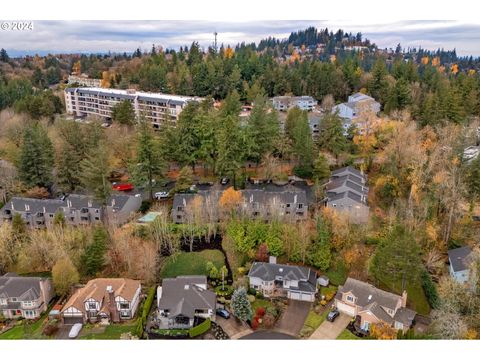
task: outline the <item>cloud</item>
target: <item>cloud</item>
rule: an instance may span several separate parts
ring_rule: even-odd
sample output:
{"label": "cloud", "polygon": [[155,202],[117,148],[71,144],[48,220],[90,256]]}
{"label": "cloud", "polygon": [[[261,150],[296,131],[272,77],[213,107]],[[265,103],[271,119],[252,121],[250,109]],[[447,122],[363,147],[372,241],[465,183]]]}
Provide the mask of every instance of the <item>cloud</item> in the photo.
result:
{"label": "cloud", "polygon": [[292,32],[311,26],[322,28],[328,27],[332,32],[340,28],[346,31],[355,33],[360,32],[381,47],[395,47],[398,42],[405,47],[421,47],[429,49],[443,48],[448,49],[456,48],[459,55],[480,55],[480,24],[466,23],[451,20],[403,21],[392,22],[380,21],[374,23],[366,21],[296,21],[286,20],[284,21],[247,21],[225,22],[195,21],[34,21],[34,31],[16,32],[0,31],[0,44],[10,52],[17,54],[28,54],[52,52],[130,52],[137,48],[148,49],[154,44],[170,48],[177,48],[197,40],[203,48],[211,45],[214,39],[213,32],[218,32],[218,42],[233,45],[240,42],[257,42],[263,38],[270,36],[285,38]]}

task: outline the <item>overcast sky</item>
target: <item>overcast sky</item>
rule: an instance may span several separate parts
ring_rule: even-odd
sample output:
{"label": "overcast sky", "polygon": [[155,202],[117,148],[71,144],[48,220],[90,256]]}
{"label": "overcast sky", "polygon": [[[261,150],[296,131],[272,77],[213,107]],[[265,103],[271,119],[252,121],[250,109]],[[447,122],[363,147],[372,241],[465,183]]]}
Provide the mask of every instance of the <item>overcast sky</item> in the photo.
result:
{"label": "overcast sky", "polygon": [[422,47],[428,49],[435,49],[439,48],[450,49],[456,48],[459,55],[467,55],[480,56],[480,23],[471,23],[456,21],[402,21],[392,22],[330,21],[255,21],[233,22],[187,21],[145,21],[34,21],[34,30],[21,32],[13,31],[0,31],[0,45],[13,55],[17,55],[53,52],[59,53],[72,52],[130,52],[137,48],[150,49],[153,43],[168,48],[177,48],[183,45],[190,45],[192,41],[197,41],[205,47],[213,43],[213,32],[218,31],[218,43],[234,45],[239,42],[257,42],[263,38],[270,36],[285,38],[292,32],[314,26],[335,31],[341,28],[348,32],[360,32],[380,47],[395,47],[398,42],[404,47]]}

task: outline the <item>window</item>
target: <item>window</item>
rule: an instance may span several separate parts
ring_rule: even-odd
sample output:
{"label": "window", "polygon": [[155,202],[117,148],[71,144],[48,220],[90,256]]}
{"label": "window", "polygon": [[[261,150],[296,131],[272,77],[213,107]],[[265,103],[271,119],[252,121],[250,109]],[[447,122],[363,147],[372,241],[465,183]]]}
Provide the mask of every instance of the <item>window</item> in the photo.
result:
{"label": "window", "polygon": [[303,208],[303,204],[301,203],[298,204],[298,209],[302,209]]}
{"label": "window", "polygon": [[88,309],[91,310],[96,310],[96,303],[92,302],[89,302],[88,305]]}
{"label": "window", "polygon": [[27,318],[31,317],[35,317],[35,312],[31,310],[28,310],[24,311],[24,316]]}
{"label": "window", "polygon": [[11,298],[12,303],[13,302],[17,302],[17,298],[16,297],[12,297],[14,298]]}
{"label": "window", "polygon": [[30,307],[34,305],[35,304],[31,301],[24,301],[23,303],[22,301],[22,306],[26,307]]}
{"label": "window", "polygon": [[129,309],[129,303],[127,302],[121,302],[120,305],[120,309]]}
{"label": "window", "polygon": [[351,302],[355,301],[354,300],[353,296],[349,295],[346,297],[347,301]]}

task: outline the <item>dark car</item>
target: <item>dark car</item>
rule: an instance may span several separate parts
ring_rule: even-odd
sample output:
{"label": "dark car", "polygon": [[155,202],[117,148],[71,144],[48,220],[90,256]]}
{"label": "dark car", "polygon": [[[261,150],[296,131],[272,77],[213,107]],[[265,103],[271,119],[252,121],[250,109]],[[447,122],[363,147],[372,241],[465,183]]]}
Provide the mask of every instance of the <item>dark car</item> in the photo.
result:
{"label": "dark car", "polygon": [[334,322],[335,320],[340,314],[338,310],[332,310],[327,316],[327,320],[331,322]]}
{"label": "dark car", "polygon": [[230,314],[227,310],[223,309],[217,309],[216,312],[217,315],[225,319],[229,319],[230,318]]}

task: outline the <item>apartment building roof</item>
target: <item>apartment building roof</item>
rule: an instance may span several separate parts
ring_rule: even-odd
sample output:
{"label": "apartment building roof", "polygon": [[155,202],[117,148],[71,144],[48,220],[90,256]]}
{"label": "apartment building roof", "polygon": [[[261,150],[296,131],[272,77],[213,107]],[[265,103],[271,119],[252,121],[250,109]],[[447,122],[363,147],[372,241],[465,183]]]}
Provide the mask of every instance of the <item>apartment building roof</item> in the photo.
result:
{"label": "apartment building roof", "polygon": [[348,167],[345,167],[335,170],[332,171],[332,176],[337,176],[342,173],[345,172],[355,175],[355,176],[365,178],[365,175],[359,170],[351,166],[346,166]]}
{"label": "apartment building roof", "polygon": [[357,182],[346,179],[343,177],[339,179],[335,179],[327,184],[326,187],[327,192],[335,192],[335,190],[340,188],[344,186],[361,195],[368,195],[369,188],[365,186],[362,185],[364,184],[358,184]]}
{"label": "apartment building roof", "polygon": [[333,194],[328,196],[328,202],[331,202],[336,201],[342,199],[348,199],[360,204],[364,205],[368,205],[366,204],[366,200],[362,199],[362,196],[352,191],[344,191],[346,192],[341,192],[337,194]]}

